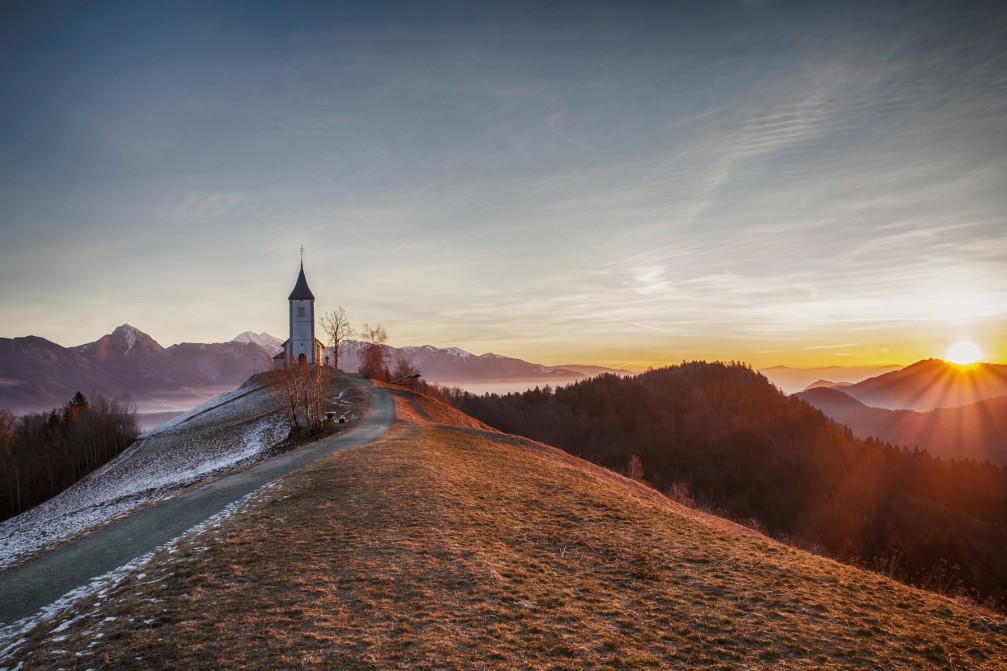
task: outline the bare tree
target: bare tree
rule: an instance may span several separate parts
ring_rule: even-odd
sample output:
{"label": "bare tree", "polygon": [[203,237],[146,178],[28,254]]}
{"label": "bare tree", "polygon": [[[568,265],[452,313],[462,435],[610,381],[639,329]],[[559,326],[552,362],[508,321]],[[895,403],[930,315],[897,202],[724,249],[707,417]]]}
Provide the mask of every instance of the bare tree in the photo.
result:
{"label": "bare tree", "polygon": [[412,363],[404,352],[399,351],[395,354],[391,376],[391,380],[398,380],[419,372],[416,366]]}
{"label": "bare tree", "polygon": [[385,379],[388,375],[384,344],[387,339],[387,331],[379,324],[372,328],[365,322],[360,333],[366,344],[360,361],[359,372],[362,377],[373,379]]}
{"label": "bare tree", "polygon": [[267,384],[281,405],[292,434],[299,432],[302,426],[310,430],[321,427],[323,416],[322,403],[331,390],[332,378],[321,367],[303,363],[269,372],[266,377]]}
{"label": "bare tree", "polygon": [[302,387],[302,401],[304,406],[305,420],[310,430],[320,427],[323,422],[323,400],[331,394],[332,378],[323,368],[315,366],[305,366],[301,373],[300,380]]}
{"label": "bare tree", "polygon": [[336,309],[325,314],[320,319],[320,323],[323,330],[328,336],[329,340],[333,348],[333,368],[338,368],[338,357],[339,351],[345,342],[354,335],[354,330],[350,324],[344,309],[341,306]]}
{"label": "bare tree", "polygon": [[282,407],[290,429],[291,433],[296,432],[300,426],[298,411],[301,398],[301,385],[299,379],[300,370],[303,366],[295,365],[281,368],[267,372],[265,378],[267,385]]}
{"label": "bare tree", "polygon": [[645,484],[644,476],[645,474],[640,458],[635,454],[633,454],[628,462],[626,470],[626,476],[631,479]]}

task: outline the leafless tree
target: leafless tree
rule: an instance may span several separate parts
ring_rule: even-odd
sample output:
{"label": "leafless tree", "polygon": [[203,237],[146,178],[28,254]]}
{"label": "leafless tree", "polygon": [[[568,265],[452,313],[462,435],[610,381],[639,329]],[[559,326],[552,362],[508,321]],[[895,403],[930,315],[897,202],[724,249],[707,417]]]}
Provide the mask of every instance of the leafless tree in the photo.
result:
{"label": "leafless tree", "polygon": [[336,309],[325,314],[320,318],[320,323],[323,330],[328,336],[333,349],[333,368],[338,368],[338,356],[339,352],[345,341],[354,336],[354,330],[350,324],[344,309],[341,306]]}
{"label": "leafless tree", "polygon": [[628,462],[626,470],[626,476],[631,479],[640,482],[645,482],[644,477],[645,473],[640,458],[635,454],[633,454]]}
{"label": "leafless tree", "polygon": [[394,357],[393,368],[390,376],[392,380],[397,380],[419,372],[416,366],[415,367],[404,352],[398,351]]}
{"label": "leafless tree", "polygon": [[296,432],[300,426],[298,411],[301,399],[301,385],[299,379],[300,370],[303,366],[291,365],[267,372],[265,378],[267,385],[282,407],[291,432]]}
{"label": "leafless tree", "polygon": [[386,379],[388,375],[384,344],[387,339],[387,331],[379,324],[372,328],[365,322],[360,333],[366,344],[363,351],[359,368],[360,375],[366,378],[375,379]]}
{"label": "leafless tree", "polygon": [[126,449],[140,434],[134,406],[126,400],[112,399],[99,395],[90,400],[78,392],[72,401],[49,412],[29,413],[19,418],[7,411],[0,409],[0,520],[5,519],[49,498]]}
{"label": "leafless tree", "polygon": [[282,407],[291,432],[296,433],[303,426],[309,429],[315,429],[321,425],[323,416],[322,403],[331,390],[332,379],[321,367],[304,363],[300,363],[269,372],[266,377],[267,383]]}
{"label": "leafless tree", "polygon": [[313,429],[322,426],[323,415],[322,402],[331,392],[332,378],[322,368],[315,366],[303,366],[299,379],[301,384],[302,398],[306,423],[309,428]]}

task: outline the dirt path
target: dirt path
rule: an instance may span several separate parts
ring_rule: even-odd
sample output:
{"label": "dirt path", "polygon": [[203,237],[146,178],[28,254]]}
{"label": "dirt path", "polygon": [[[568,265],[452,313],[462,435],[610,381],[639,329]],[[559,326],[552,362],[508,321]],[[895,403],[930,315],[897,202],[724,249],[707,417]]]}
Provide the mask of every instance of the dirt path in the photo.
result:
{"label": "dirt path", "polygon": [[95,533],[0,575],[0,629],[32,615],[70,591],[149,552],[186,532],[250,493],[296,469],[331,453],[356,447],[372,441],[384,434],[395,420],[394,402],[386,391],[362,385],[372,398],[372,412],[351,432],[287,453],[175,497],[116,522]]}

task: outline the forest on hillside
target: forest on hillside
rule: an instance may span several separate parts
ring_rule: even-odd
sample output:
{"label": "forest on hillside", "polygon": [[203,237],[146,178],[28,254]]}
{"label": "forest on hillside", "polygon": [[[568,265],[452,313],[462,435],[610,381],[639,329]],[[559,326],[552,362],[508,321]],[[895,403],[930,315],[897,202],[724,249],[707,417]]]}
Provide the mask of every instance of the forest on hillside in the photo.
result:
{"label": "forest on hillside", "polygon": [[1003,609],[1007,598],[1007,468],[971,461],[948,461],[871,439],[862,440],[803,401],[785,395],[745,364],[693,362],[625,378],[605,375],[554,390],[547,388],[509,395],[453,393],[449,399],[463,411],[498,429],[554,445],[570,453],[644,481],[675,498],[756,527],[774,537],[849,562],[861,564],[915,585],[947,592],[964,592]]}
{"label": "forest on hillside", "polygon": [[0,521],[14,516],[52,497],[104,464],[130,446],[140,435],[138,419],[132,404],[98,395],[90,400],[79,391],[68,403],[49,412],[31,413],[18,417],[6,410],[0,410]]}

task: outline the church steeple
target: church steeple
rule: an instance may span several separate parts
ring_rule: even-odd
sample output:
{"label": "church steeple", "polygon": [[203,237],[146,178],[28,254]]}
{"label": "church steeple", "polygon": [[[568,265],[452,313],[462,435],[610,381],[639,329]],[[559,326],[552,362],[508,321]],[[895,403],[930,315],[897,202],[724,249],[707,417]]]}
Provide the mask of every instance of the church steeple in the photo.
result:
{"label": "church steeple", "polygon": [[292,292],[288,297],[288,300],[314,300],[315,298],[308,286],[304,272],[303,263],[303,258],[301,259],[300,271]]}

